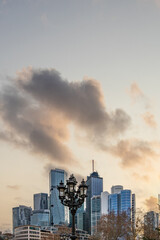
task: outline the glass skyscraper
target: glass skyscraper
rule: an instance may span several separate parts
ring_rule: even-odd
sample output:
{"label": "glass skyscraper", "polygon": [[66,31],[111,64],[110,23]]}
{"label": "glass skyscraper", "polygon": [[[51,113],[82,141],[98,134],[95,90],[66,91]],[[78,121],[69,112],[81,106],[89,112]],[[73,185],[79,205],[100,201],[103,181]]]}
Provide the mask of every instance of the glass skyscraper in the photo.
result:
{"label": "glass skyscraper", "polygon": [[[124,190],[118,191],[121,189],[118,190],[119,184],[118,187],[114,186],[114,189],[112,186],[112,192],[115,192],[115,188],[116,190],[117,188],[118,192],[113,194],[110,194],[108,200],[109,198],[108,206],[110,207],[108,208],[109,212],[114,212],[116,215],[125,211],[130,218],[132,223],[133,228],[135,225],[135,215],[136,201],[135,194],[132,194],[131,190]],[[121,188],[122,189],[123,189],[122,185]]]}
{"label": "glass skyscraper", "polygon": [[34,194],[34,210],[37,210],[48,209],[48,194],[46,193],[37,193],[39,194]]}
{"label": "glass skyscraper", "polygon": [[64,184],[66,184],[67,174],[64,170],[58,169],[54,169],[50,171],[49,179],[50,191],[50,224],[52,225],[57,224],[61,224],[68,223],[69,221],[69,213],[68,208],[62,205],[59,199],[59,193],[57,189],[57,185],[59,185],[59,184],[62,180]]}
{"label": "glass skyscraper", "polygon": [[91,198],[94,196],[101,195],[101,192],[103,192],[103,178],[99,177],[98,173],[96,172],[92,172],[90,176],[87,176],[87,182],[86,182],[88,186],[87,196],[86,201],[86,229],[84,230],[87,230],[90,235],[91,233]]}
{"label": "glass skyscraper", "polygon": [[123,213],[121,212],[126,212],[128,216],[132,217],[131,216],[131,211],[132,201],[131,190],[122,190],[120,194],[120,212]]}
{"label": "glass skyscraper", "polygon": [[25,206],[21,205],[18,207],[16,207],[12,209],[13,226],[13,231],[14,233],[14,228],[20,226],[25,225],[29,225],[31,220],[31,216],[32,208],[30,207]]}
{"label": "glass skyscraper", "polygon": [[97,230],[97,223],[101,216],[101,197],[100,195],[98,196],[93,196],[91,199],[91,235],[93,235]]}
{"label": "glass skyscraper", "polygon": [[39,226],[43,227],[45,226],[49,226],[50,224],[49,225],[50,221],[49,223],[50,217],[50,211],[46,209],[44,211],[44,209],[42,210],[36,210],[32,211],[31,218],[31,225]]}
{"label": "glass skyscraper", "polygon": [[110,194],[109,197],[109,212],[114,212],[117,216],[119,214],[120,208],[120,194],[114,193],[115,194]]}

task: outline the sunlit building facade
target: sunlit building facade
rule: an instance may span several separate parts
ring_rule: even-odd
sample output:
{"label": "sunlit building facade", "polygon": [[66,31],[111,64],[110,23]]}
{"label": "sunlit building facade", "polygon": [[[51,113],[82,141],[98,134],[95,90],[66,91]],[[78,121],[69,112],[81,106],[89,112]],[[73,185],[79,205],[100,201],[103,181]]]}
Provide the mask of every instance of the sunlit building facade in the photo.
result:
{"label": "sunlit building facade", "polygon": [[50,171],[49,179],[50,195],[50,223],[51,225],[55,225],[69,223],[69,213],[68,208],[62,205],[59,199],[59,193],[57,189],[57,185],[59,185],[59,184],[62,180],[64,184],[66,184],[67,174],[64,170],[58,169],[54,169]]}
{"label": "sunlit building facade", "polygon": [[94,196],[101,195],[101,192],[103,192],[103,178],[99,177],[98,173],[96,172],[92,172],[90,176],[87,176],[87,180],[86,182],[88,186],[87,196],[86,201],[86,229],[89,234],[91,234],[91,198]]}

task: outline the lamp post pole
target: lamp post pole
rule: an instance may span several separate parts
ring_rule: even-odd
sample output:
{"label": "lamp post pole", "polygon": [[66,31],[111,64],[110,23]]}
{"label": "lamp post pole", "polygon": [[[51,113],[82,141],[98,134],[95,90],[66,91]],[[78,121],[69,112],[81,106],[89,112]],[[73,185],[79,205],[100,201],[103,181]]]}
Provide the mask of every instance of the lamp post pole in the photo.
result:
{"label": "lamp post pole", "polygon": [[73,174],[72,174],[68,180],[66,185],[61,181],[57,188],[59,192],[59,199],[60,199],[62,204],[65,206],[69,207],[70,212],[71,210],[72,218],[72,234],[70,238],[74,240],[78,237],[76,237],[75,224],[75,216],[77,209],[81,207],[84,202],[84,201],[87,196],[87,191],[88,187],[83,179],[81,183],[76,190],[76,187],[77,183],[76,179]]}

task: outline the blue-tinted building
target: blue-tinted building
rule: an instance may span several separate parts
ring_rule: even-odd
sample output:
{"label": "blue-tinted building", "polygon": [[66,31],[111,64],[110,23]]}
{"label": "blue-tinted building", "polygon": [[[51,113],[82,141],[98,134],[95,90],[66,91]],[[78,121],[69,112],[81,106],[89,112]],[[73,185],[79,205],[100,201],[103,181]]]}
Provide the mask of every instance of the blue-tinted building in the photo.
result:
{"label": "blue-tinted building", "polygon": [[114,193],[116,194],[110,194],[109,197],[109,202],[108,206],[109,208],[109,212],[114,212],[117,216],[119,214],[120,210],[120,194]]}
{"label": "blue-tinted building", "polygon": [[46,209],[44,210],[36,210],[32,211],[31,218],[31,225],[39,226],[44,227],[49,226],[50,224],[50,211]]}
{"label": "blue-tinted building", "polygon": [[57,189],[57,185],[59,185],[59,184],[62,180],[64,184],[66,184],[67,174],[64,170],[59,169],[55,169],[50,171],[49,179],[50,191],[50,224],[52,225],[56,224],[61,224],[68,223],[69,221],[69,213],[68,208],[62,205],[59,199],[59,193]]}
{"label": "blue-tinted building", "polygon": [[97,230],[97,223],[101,216],[101,196],[99,195],[97,196],[93,196],[91,199],[91,235],[93,235]]}
{"label": "blue-tinted building", "polygon": [[120,194],[120,210],[121,214],[122,212],[126,212],[131,218],[131,213],[132,201],[132,197],[131,190],[122,190]]}
{"label": "blue-tinted building", "polygon": [[37,193],[39,194],[34,194],[34,210],[37,210],[48,209],[48,194],[46,193]]}
{"label": "blue-tinted building", "polygon": [[18,207],[16,207],[12,209],[12,213],[13,225],[13,233],[15,228],[16,227],[24,225],[30,225],[31,217],[32,208],[30,207],[25,206],[21,205]]}
{"label": "blue-tinted building", "polygon": [[[125,211],[130,218],[132,223],[133,228],[135,225],[135,215],[136,201],[135,194],[132,194],[131,190],[122,190],[120,191],[118,190],[117,193],[111,194],[109,196],[108,208],[109,212],[114,212],[116,215]],[[113,185],[112,190],[115,188],[116,189],[119,189],[114,187],[117,187]],[[124,188],[121,185],[122,189]]]}
{"label": "blue-tinted building", "polygon": [[90,176],[87,176],[87,182],[86,182],[88,186],[86,202],[86,223],[85,225],[86,229],[85,229],[90,235],[91,233],[91,198],[94,196],[101,195],[101,192],[103,192],[103,178],[99,177],[98,173],[96,172],[92,172]]}

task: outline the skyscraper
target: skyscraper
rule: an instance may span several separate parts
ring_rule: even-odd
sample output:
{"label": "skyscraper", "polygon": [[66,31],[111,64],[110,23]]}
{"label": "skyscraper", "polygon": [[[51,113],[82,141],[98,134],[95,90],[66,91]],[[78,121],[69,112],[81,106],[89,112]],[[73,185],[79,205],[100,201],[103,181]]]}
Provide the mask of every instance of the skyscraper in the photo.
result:
{"label": "skyscraper", "polygon": [[131,190],[122,190],[120,194],[120,212],[123,213],[121,212],[126,212],[129,217],[131,217],[131,211],[132,201]]}
{"label": "skyscraper", "polygon": [[31,220],[31,216],[32,208],[30,207],[25,206],[21,205],[18,207],[16,207],[12,209],[13,226],[13,230],[14,232],[14,228],[22,225],[29,225]]}
{"label": "skyscraper", "polygon": [[101,215],[109,214],[108,213],[108,209],[109,205],[108,207],[109,197],[109,192],[105,191],[101,193]]}
{"label": "skyscraper", "polygon": [[50,171],[49,179],[50,195],[50,221],[51,225],[56,224],[61,224],[68,223],[69,221],[69,213],[68,208],[62,205],[59,199],[59,194],[57,189],[57,185],[59,185],[59,184],[62,180],[64,184],[66,184],[67,174],[64,170],[58,169],[54,169]]}
{"label": "skyscraper", "polygon": [[123,189],[123,186],[121,185],[114,185],[116,186],[112,186],[111,189],[111,194],[115,194],[115,193],[119,194]]}
{"label": "skyscraper", "polygon": [[94,195],[91,199],[91,235],[93,235],[97,230],[97,223],[101,216],[101,196],[99,195],[95,196]]}
{"label": "skyscraper", "polygon": [[94,172],[89,175],[91,176],[87,176],[87,182],[86,182],[88,186],[87,196],[86,201],[86,229],[84,230],[87,230],[90,235],[91,233],[91,198],[94,196],[101,195],[101,192],[103,192],[103,178],[99,177],[98,173],[96,172]]}
{"label": "skyscraper", "polygon": [[[111,212],[113,211],[116,215],[125,211],[130,218],[132,222],[132,225],[134,228],[135,224],[135,215],[136,201],[135,194],[132,194],[131,190],[124,190],[118,191],[121,189],[116,188],[117,193],[110,194],[109,197],[109,212]],[[112,186],[111,192],[115,192],[115,190]],[[122,185],[121,188],[122,189],[123,189]]]}
{"label": "skyscraper", "polygon": [[39,194],[34,194],[34,210],[37,210],[48,209],[48,194],[46,193],[37,193]]}
{"label": "skyscraper", "polygon": [[48,209],[45,209],[41,210],[36,210],[32,211],[31,218],[31,225],[39,226],[43,227],[45,226],[49,226],[50,215],[50,211]]}
{"label": "skyscraper", "polygon": [[109,197],[109,204],[108,202],[109,208],[108,206],[109,212],[114,212],[117,216],[119,214],[120,210],[120,194],[116,193],[112,194],[110,194]]}

